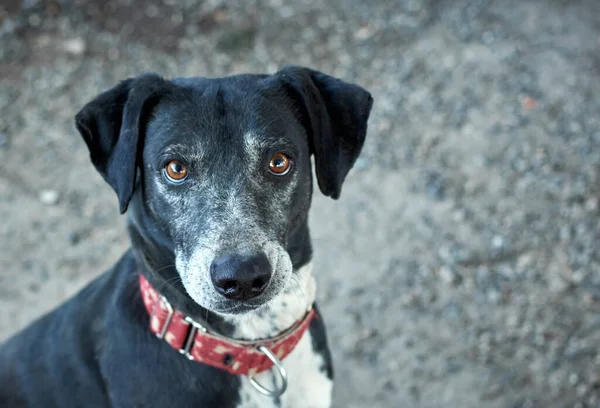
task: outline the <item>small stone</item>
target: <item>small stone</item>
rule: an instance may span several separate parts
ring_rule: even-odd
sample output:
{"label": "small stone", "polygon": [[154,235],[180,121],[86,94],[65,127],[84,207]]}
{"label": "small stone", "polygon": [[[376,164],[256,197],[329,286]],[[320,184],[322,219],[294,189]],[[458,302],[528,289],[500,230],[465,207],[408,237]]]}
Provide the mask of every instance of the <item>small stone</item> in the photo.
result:
{"label": "small stone", "polygon": [[579,269],[574,271],[568,276],[571,283],[577,285],[581,284],[587,276],[588,275],[586,271],[582,269]]}
{"label": "small stone", "polygon": [[461,318],[462,314],[463,314],[462,307],[455,301],[450,301],[443,307],[442,312],[443,316],[448,319],[455,320]]}
{"label": "small stone", "polygon": [[38,197],[39,197],[40,202],[46,205],[56,205],[58,202],[60,197],[59,193],[55,190],[52,190],[48,189],[46,190],[42,190],[39,195]]}
{"label": "small stone", "polygon": [[542,333],[536,331],[533,335],[532,340],[531,340],[533,345],[539,347],[543,347],[546,343],[545,339]]}
{"label": "small stone", "polygon": [[521,101],[522,107],[525,110],[534,110],[537,106],[537,101],[533,98],[529,96],[524,96]]}
{"label": "small stone", "polygon": [[180,13],[173,13],[170,19],[172,24],[175,25],[180,25],[183,23],[184,19],[182,14]]}
{"label": "small stone", "polygon": [[372,350],[370,351],[369,351],[364,354],[364,358],[366,362],[373,366],[377,366],[378,361],[379,357],[377,351]]}
{"label": "small stone", "polygon": [[429,174],[429,176],[425,186],[426,194],[432,199],[436,201],[444,201],[446,194],[446,185],[444,178],[440,174],[436,173]]}
{"label": "small stone", "polygon": [[514,329],[518,327],[520,322],[519,315],[517,314],[510,314],[506,319],[506,326],[511,329]]}
{"label": "small stone", "polygon": [[572,237],[574,235],[573,226],[571,225],[565,225],[560,227],[560,231],[559,233],[561,241],[569,241]]}
{"label": "small stone", "polygon": [[449,266],[445,265],[439,269],[438,273],[440,277],[445,283],[450,284],[456,283],[459,281],[459,277],[455,270]]}
{"label": "small stone", "polygon": [[40,16],[36,14],[32,14],[28,19],[28,23],[33,27],[37,27],[41,24],[42,20]]}
{"label": "small stone", "polygon": [[365,25],[361,27],[355,32],[354,37],[358,40],[364,40],[370,38],[373,34],[373,30],[367,25]]}
{"label": "small stone", "polygon": [[0,148],[4,148],[8,147],[9,143],[9,139],[8,134],[4,132],[0,132]]}
{"label": "small stone", "polygon": [[534,402],[530,399],[525,399],[521,401],[520,400],[519,405],[515,405],[515,407],[524,408],[533,408],[535,407]]}
{"label": "small stone", "polygon": [[446,360],[446,368],[447,372],[451,374],[459,372],[464,368],[463,364],[456,360],[452,358],[450,358]]}
{"label": "small stone", "polygon": [[212,14],[212,17],[214,21],[218,24],[222,24],[226,22],[229,17],[227,11],[223,8],[215,10]]}
{"label": "small stone", "polygon": [[490,164],[490,160],[486,156],[480,155],[476,155],[473,160],[475,164],[476,165],[481,168],[484,168],[489,166]]}
{"label": "small stone", "polygon": [[4,19],[0,25],[0,34],[8,34],[12,33],[16,30],[17,26],[17,24],[11,19]]}
{"label": "small stone", "polygon": [[388,392],[395,391],[396,391],[396,388],[394,384],[391,380],[386,380],[383,385],[382,388],[383,390]]}
{"label": "small stone", "polygon": [[78,233],[74,231],[68,234],[68,240],[71,245],[76,245],[80,242],[81,238],[81,235]]}
{"label": "small stone", "polygon": [[503,390],[503,389],[502,385],[498,384],[492,384],[486,387],[481,395],[481,399],[486,400],[493,400],[500,396],[502,394]]}
{"label": "small stone", "polygon": [[596,197],[592,197],[585,201],[585,207],[586,211],[590,212],[594,212],[598,210],[598,200]]}
{"label": "small stone", "polygon": [[530,267],[533,262],[532,254],[528,253],[523,253],[518,257],[517,262],[517,268],[521,270],[524,270]]}
{"label": "small stone", "polygon": [[579,381],[579,375],[576,373],[571,373],[568,378],[569,383],[571,386],[575,386]]}
{"label": "small stone", "polygon": [[386,305],[386,299],[382,296],[375,296],[371,301],[370,303],[374,309],[380,309],[384,306]]}
{"label": "small stone", "polygon": [[77,38],[69,39],[63,43],[63,47],[64,51],[72,55],[80,55],[84,53],[86,49],[86,43],[82,38],[78,37]]}
{"label": "small stone", "polygon": [[158,16],[159,12],[159,10],[157,6],[153,5],[149,5],[146,9],[146,15],[151,18],[154,18]]}
{"label": "small stone", "polygon": [[21,7],[25,10],[33,9],[34,8],[38,6],[39,0],[22,0],[21,5]]}
{"label": "small stone", "polygon": [[391,128],[391,121],[386,119],[385,119],[381,121],[377,126],[378,131],[382,132],[389,131]]}
{"label": "small stone", "polygon": [[117,47],[112,47],[114,48],[109,49],[107,55],[108,59],[112,61],[115,61],[119,59],[120,57],[120,52]]}
{"label": "small stone", "polygon": [[490,289],[487,293],[487,297],[490,303],[495,304],[499,304],[501,299],[501,294],[498,290],[494,289]]}
{"label": "small stone", "polygon": [[411,385],[409,388],[409,393],[415,400],[419,400],[420,398],[420,391],[417,385]]}
{"label": "small stone", "polygon": [[454,222],[458,223],[463,222],[466,218],[466,212],[463,210],[457,210],[452,213],[452,218]]}
{"label": "small stone", "polygon": [[495,38],[495,37],[494,33],[490,31],[487,31],[482,34],[482,42],[487,45],[489,45],[494,42]]}
{"label": "small stone", "polygon": [[357,297],[364,294],[366,291],[364,287],[355,287],[350,290],[350,295],[353,297]]}
{"label": "small stone", "polygon": [[507,279],[514,279],[517,273],[514,268],[507,264],[499,264],[497,268],[498,274],[503,277]]}
{"label": "small stone", "polygon": [[481,266],[476,270],[475,277],[475,282],[478,288],[483,289],[487,289],[491,282],[490,281],[491,278],[489,269],[485,266]]}
{"label": "small stone", "polygon": [[34,265],[33,261],[30,259],[26,259],[21,263],[21,267],[26,271],[28,271],[32,269]]}
{"label": "small stone", "polygon": [[499,249],[503,248],[504,244],[504,240],[502,236],[497,235],[492,238],[492,240],[491,245],[493,249]]}
{"label": "small stone", "polygon": [[579,384],[581,385],[577,386],[576,391],[578,397],[582,397],[587,394],[588,390],[588,386],[584,384]]}
{"label": "small stone", "polygon": [[406,3],[405,8],[406,10],[411,13],[416,13],[422,10],[425,6],[423,1],[417,0],[410,0]]}
{"label": "small stone", "polygon": [[371,338],[376,336],[376,331],[375,331],[371,329],[363,329],[357,333],[357,336],[358,340],[363,341]]}

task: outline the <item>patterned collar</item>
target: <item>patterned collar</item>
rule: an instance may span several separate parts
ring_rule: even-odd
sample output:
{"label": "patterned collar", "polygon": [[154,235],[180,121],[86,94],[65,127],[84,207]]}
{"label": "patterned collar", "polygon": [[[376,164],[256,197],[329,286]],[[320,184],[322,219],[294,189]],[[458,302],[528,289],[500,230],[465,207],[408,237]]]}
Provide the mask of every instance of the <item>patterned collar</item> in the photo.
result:
{"label": "patterned collar", "polygon": [[140,274],[139,278],[140,290],[144,304],[150,316],[150,329],[158,338],[163,339],[172,347],[191,360],[224,370],[232,374],[252,377],[259,373],[269,370],[275,365],[280,366],[280,362],[292,352],[308,328],[313,318],[318,317],[313,306],[308,310],[304,317],[287,330],[272,338],[249,341],[232,339],[210,331],[206,326],[185,315],[180,311],[173,308],[166,298],[161,295],[155,290],[144,276]]}

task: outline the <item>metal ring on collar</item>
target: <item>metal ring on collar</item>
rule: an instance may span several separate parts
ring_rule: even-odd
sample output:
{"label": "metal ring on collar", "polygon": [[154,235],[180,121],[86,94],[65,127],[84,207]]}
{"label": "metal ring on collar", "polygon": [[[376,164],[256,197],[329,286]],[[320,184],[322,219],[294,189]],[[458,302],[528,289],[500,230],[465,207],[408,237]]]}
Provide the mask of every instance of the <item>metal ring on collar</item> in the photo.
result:
{"label": "metal ring on collar", "polygon": [[287,373],[281,362],[273,352],[266,347],[261,345],[262,346],[258,346],[258,350],[267,356],[271,361],[279,374],[281,378],[281,385],[278,389],[272,390],[267,389],[258,383],[254,378],[254,376],[249,376],[249,382],[256,390],[265,395],[273,398],[277,398],[281,396],[285,391],[287,387],[288,382],[287,377]]}

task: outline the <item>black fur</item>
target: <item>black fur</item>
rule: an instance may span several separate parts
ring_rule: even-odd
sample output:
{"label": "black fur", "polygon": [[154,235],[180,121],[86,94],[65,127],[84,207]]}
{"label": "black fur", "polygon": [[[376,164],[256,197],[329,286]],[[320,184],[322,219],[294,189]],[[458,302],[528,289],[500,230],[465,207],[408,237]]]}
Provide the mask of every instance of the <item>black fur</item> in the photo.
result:
{"label": "black fur", "polygon": [[339,198],[343,181],[359,155],[365,141],[368,119],[373,101],[370,94],[358,86],[347,83],[314,70],[292,66],[280,70],[279,74],[285,83],[289,85],[301,113],[300,118],[310,140],[311,151],[315,156],[315,160],[318,183],[322,193],[335,199]]}
{"label": "black fur", "polygon": [[[218,217],[220,209],[210,206],[237,176],[240,181],[239,189],[250,200],[248,205],[259,226],[273,236],[287,251],[295,270],[310,261],[312,253],[308,228],[308,213],[312,192],[310,155],[315,154],[319,187],[325,195],[338,199],[343,181],[362,148],[372,99],[362,88],[305,68],[288,67],[273,75],[246,75],[216,79],[196,78],[167,81],[152,73],[126,80],[89,103],[76,115],[76,125],[89,149],[92,163],[117,194],[121,213],[128,212],[128,229],[133,246],[112,269],[101,276],[60,307],[44,316],[0,346],[0,407],[235,407],[239,399],[240,378],[210,367],[189,361],[151,333],[148,327],[148,317],[140,298],[137,274],[142,273],[179,309],[191,316],[207,318],[213,329],[229,336],[235,329],[210,308],[202,307],[187,294],[175,266],[175,249],[189,250],[183,243],[204,233],[208,214]],[[239,172],[247,172],[239,139],[249,129],[257,132],[262,142],[276,150],[287,149],[294,158],[294,177],[287,180],[257,172],[242,180]],[[186,160],[198,183],[174,187],[170,192],[185,198],[186,209],[174,207],[160,192],[160,172],[166,160],[174,157]],[[323,322],[320,317],[309,326],[315,351],[325,356],[327,375],[333,375]],[[195,189],[202,177],[210,177],[216,196],[209,199]],[[209,153],[200,163],[189,159],[197,142]],[[183,230],[174,222],[183,215],[192,220]],[[294,186],[289,197],[277,197],[287,184]],[[176,144],[181,146],[167,158],[165,149]]]}

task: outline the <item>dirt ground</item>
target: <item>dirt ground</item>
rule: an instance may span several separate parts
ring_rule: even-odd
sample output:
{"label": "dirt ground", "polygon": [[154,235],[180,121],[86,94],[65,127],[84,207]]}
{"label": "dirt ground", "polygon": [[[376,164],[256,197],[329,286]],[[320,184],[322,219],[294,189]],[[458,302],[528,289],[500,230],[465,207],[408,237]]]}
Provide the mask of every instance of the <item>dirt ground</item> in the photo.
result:
{"label": "dirt ground", "polygon": [[365,86],[375,98],[367,145],[337,202],[316,195],[311,221],[315,244],[319,299],[328,324],[337,373],[335,407],[513,408],[600,407],[600,147],[600,3],[596,1],[474,0],[268,1],[165,0],[161,3],[134,1],[1,0],[0,9],[0,341],[63,300],[114,263],[129,245],[114,195],[89,163],[87,151],[73,127],[73,115],[89,98],[128,76],[151,70],[167,76],[215,76],[243,72],[272,72],[285,63],[307,65]]}

